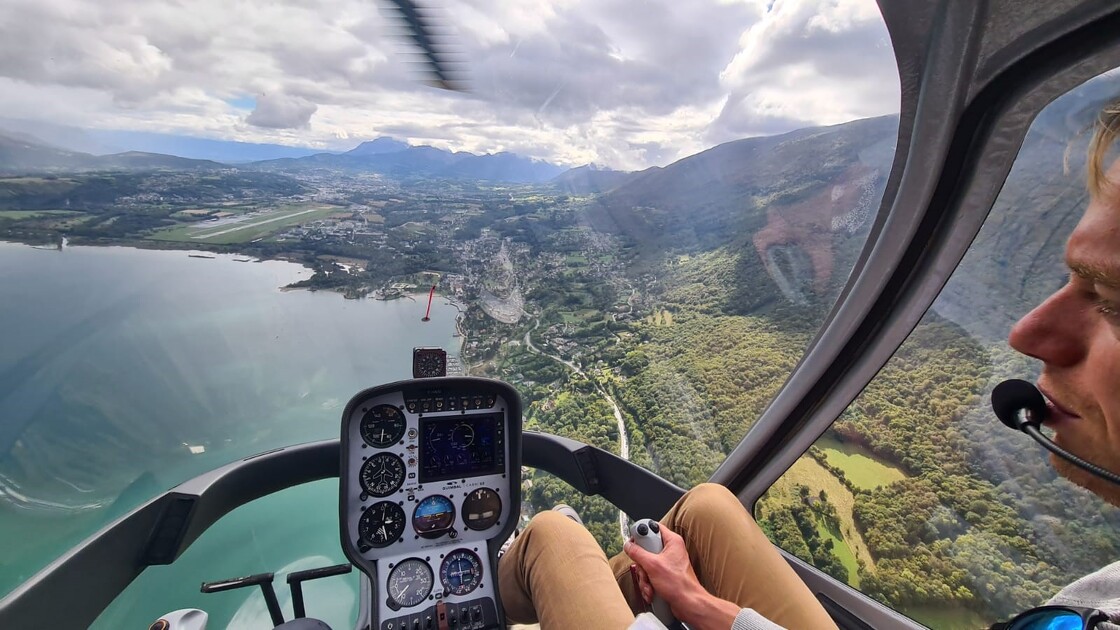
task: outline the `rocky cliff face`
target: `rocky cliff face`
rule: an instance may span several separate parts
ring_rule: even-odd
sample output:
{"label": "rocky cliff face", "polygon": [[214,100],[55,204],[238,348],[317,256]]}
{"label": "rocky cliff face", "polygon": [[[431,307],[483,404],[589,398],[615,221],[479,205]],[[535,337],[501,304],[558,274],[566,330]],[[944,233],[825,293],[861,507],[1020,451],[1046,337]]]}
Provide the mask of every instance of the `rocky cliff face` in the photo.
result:
{"label": "rocky cliff face", "polygon": [[[756,232],[771,221],[768,213],[778,209],[787,217],[812,208],[816,201],[825,200],[837,217],[844,214],[831,198],[833,186],[846,186],[867,175],[884,179],[892,157],[897,131],[896,117],[879,117],[828,127],[803,129],[777,136],[752,138],[727,143],[669,165],[634,174],[626,183],[600,198],[588,216],[597,227],[629,236],[640,245],[653,249],[692,250],[745,243],[744,235]],[[832,217],[814,216],[823,221],[820,229],[831,230]]]}
{"label": "rocky cliff face", "polygon": [[[785,305],[820,311],[828,308],[848,276],[879,206],[894,150],[898,119],[883,117],[821,128],[804,129],[779,136],[747,139],[724,144],[668,166],[632,174],[623,185],[600,197],[587,209],[588,219],[595,227],[622,235],[642,251],[642,260],[656,260],[665,254],[726,250],[735,266],[724,310],[736,313],[756,313]],[[1013,322],[1060,286],[1068,272],[1062,263],[1064,244],[1087,204],[1084,167],[1090,127],[1102,104],[1120,95],[1120,77],[1103,76],[1054,101],[1035,121],[1000,196],[966,258],[935,304],[935,310],[980,338],[1002,341]]]}
{"label": "rocky cliff face", "polygon": [[735,313],[754,313],[782,304],[818,311],[828,307],[846,279],[879,204],[893,155],[897,132],[897,118],[883,117],[820,128],[804,129],[778,136],[746,139],[722,145],[665,167],[633,174],[626,183],[598,199],[588,210],[588,219],[596,227],[620,234],[636,245],[646,261],[669,253],[690,253],[722,249],[730,254],[732,282],[712,289],[726,291],[725,311]]}

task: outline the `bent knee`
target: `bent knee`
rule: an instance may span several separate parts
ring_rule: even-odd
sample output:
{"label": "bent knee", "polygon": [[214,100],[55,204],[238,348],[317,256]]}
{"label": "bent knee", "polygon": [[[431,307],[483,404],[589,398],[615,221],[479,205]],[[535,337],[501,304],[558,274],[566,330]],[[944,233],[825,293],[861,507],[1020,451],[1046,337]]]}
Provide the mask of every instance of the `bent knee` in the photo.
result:
{"label": "bent knee", "polygon": [[553,511],[544,511],[534,515],[520,536],[530,535],[537,538],[554,539],[559,539],[575,537],[580,537],[584,534],[590,536],[588,530],[563,514]]}
{"label": "bent knee", "polygon": [[679,511],[681,519],[687,521],[712,521],[711,517],[716,514],[725,515],[729,513],[747,513],[739,499],[724,486],[716,483],[702,483],[687,491],[680,501]]}
{"label": "bent knee", "polygon": [[741,504],[736,496],[726,487],[720,484],[708,482],[700,484],[687,491],[682,498],[682,503],[686,504],[703,505],[710,504],[728,506],[734,505],[742,507]]}

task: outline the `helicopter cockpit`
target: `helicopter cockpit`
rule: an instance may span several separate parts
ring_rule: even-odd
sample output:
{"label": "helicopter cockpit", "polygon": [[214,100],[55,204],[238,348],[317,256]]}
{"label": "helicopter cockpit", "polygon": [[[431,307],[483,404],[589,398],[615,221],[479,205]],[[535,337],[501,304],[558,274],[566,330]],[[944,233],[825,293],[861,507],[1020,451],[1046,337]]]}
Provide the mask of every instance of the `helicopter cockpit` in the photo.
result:
{"label": "helicopter cockpit", "polygon": [[[1120,555],[1120,512],[1053,472],[1034,442],[1000,428],[989,401],[999,381],[1038,374],[1038,365],[1007,348],[1008,329],[1065,280],[1061,249],[1085,207],[1086,132],[1103,105],[1120,96],[1120,6],[1088,0],[886,2],[712,2],[694,16],[680,3],[648,3],[622,11],[612,3],[508,9],[508,30],[478,2],[455,11],[483,69],[468,87],[429,36],[439,25],[393,1],[432,92],[379,103],[378,118],[352,114],[372,94],[414,84],[402,71],[361,92],[392,56],[364,44],[388,32],[358,6],[314,28],[314,10],[282,4],[223,20],[246,37],[281,23],[259,72],[308,74],[290,82],[215,88],[211,103],[190,90],[163,93],[164,72],[225,80],[213,58],[169,61],[124,31],[114,59],[85,72],[58,65],[49,42],[86,41],[80,36],[23,38],[43,47],[43,75],[76,82],[60,97],[0,64],[0,86],[28,85],[68,107],[82,103],[97,72],[131,67],[163,101],[217,115],[233,136],[289,141],[313,126],[332,150],[289,153],[259,145],[248,159],[185,164],[137,150],[105,156],[54,149],[0,126],[0,292],[0,373],[0,579],[0,628],[114,627],[154,621],[161,628],[221,627],[386,630],[505,628],[496,570],[500,548],[534,513],[575,498],[600,546],[617,552],[629,521],[662,517],[691,486],[708,480],[732,490],[840,629],[970,629],[1008,618]],[[481,156],[456,151],[491,134],[499,150],[552,149],[573,165],[595,141],[613,133],[639,160],[625,173],[589,165],[532,179],[488,179],[502,168],[521,176],[542,164],[506,153]],[[590,66],[672,79],[649,93],[582,66],[567,79],[529,59],[557,51]],[[893,93],[851,77],[857,41],[888,54]],[[524,126],[457,128],[470,144],[442,144],[431,129],[491,109]],[[842,111],[795,129],[778,94],[741,76],[774,77],[800,106]],[[73,27],[130,22],[131,17],[77,19],[64,7],[47,22]],[[862,91],[892,102],[885,110],[845,109],[844,95]],[[637,111],[633,102],[686,92],[708,96]],[[128,110],[140,101],[116,83],[105,103]],[[350,148],[347,124],[387,135]],[[696,84],[690,52],[721,66]],[[198,47],[207,36],[154,41],[168,51]],[[842,77],[833,85],[799,81],[819,66]],[[135,391],[119,392],[120,364],[135,371]],[[622,105],[582,108],[576,90]],[[430,106],[423,131],[402,105]],[[203,289],[222,298],[212,314],[197,306]],[[348,59],[319,84],[320,60]],[[168,29],[175,20],[138,14],[134,21]],[[530,99],[500,83],[505,77],[524,79]],[[659,122],[658,133],[636,132],[639,117]],[[667,137],[687,147],[669,158]],[[456,348],[473,364],[456,371]]]}
{"label": "helicopter cockpit", "polygon": [[374,588],[372,623],[379,628],[441,627],[482,628],[499,626],[501,605],[496,579],[497,553],[502,543],[511,535],[520,515],[520,405],[518,393],[507,385],[478,380],[442,379],[379,387],[359,393],[346,407],[340,447],[342,543],[348,558],[368,576]]}
{"label": "helicopter cockpit", "polygon": [[[431,348],[414,351],[414,372],[425,377],[378,386],[356,393],[343,412],[340,439],[279,449],[241,460],[187,482],[148,502],[95,535],[6,598],[2,614],[17,627],[92,619],[148,566],[172,563],[211,525],[238,506],[289,487],[336,475],[341,480],[338,504],[341,546],[348,560],[363,573],[356,628],[391,630],[481,630],[505,626],[496,580],[498,551],[520,522],[522,465],[549,470],[586,494],[600,494],[638,518],[662,514],[684,491],[640,467],[603,450],[556,436],[522,431],[520,395],[500,380],[446,376],[430,369]],[[350,573],[351,565],[336,565],[290,573],[287,578],[293,597],[295,619],[285,620],[277,600],[272,572],[202,583],[203,594],[259,587],[273,625],[294,630],[329,627],[308,616],[302,583]],[[183,609],[161,616],[151,627],[164,630],[205,629],[207,617],[201,609]],[[65,608],[57,606],[53,595],[60,589],[81,588],[82,596]]]}

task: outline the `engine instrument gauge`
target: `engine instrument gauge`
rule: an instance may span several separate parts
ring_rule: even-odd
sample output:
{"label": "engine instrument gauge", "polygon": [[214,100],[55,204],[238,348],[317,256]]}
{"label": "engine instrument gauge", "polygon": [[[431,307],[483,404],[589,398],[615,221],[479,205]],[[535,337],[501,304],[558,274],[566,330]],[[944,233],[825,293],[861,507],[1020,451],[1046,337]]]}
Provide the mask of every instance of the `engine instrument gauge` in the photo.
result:
{"label": "engine instrument gauge", "polygon": [[456,478],[465,478],[498,473],[503,470],[505,445],[503,427],[504,413],[487,413],[461,416],[439,417],[420,417],[419,422],[419,482],[425,483]]}
{"label": "engine instrument gauge", "polygon": [[431,495],[418,502],[412,516],[412,524],[417,534],[425,538],[436,538],[450,530],[454,522],[455,516],[455,506],[447,497],[440,495]]}
{"label": "engine instrument gauge", "polygon": [[440,580],[447,594],[460,596],[469,594],[480,585],[482,578],[482,565],[478,556],[473,552],[467,549],[459,549],[447,555],[440,568]]}
{"label": "engine instrument gauge", "polygon": [[451,438],[454,443],[465,449],[470,447],[474,444],[475,438],[475,431],[472,425],[466,422],[463,422],[456,425],[452,430]]}
{"label": "engine instrument gauge", "polygon": [[399,456],[389,453],[379,453],[370,457],[362,466],[359,473],[359,480],[364,491],[373,497],[385,497],[399,490],[405,481],[405,465]]}
{"label": "engine instrument gauge", "polygon": [[373,407],[365,413],[360,422],[359,431],[363,440],[368,444],[376,448],[385,448],[399,441],[404,435],[406,423],[403,413],[397,408],[391,405],[384,404]]}
{"label": "engine instrument gauge", "polygon": [[425,561],[417,558],[410,558],[402,561],[392,568],[387,579],[387,591],[390,602],[398,607],[411,607],[422,603],[431,593],[433,586],[434,578],[432,570]]}
{"label": "engine instrument gauge", "polygon": [[405,529],[405,516],[404,511],[397,503],[382,501],[372,505],[363,512],[359,520],[358,529],[359,536],[363,542],[373,547],[385,547],[399,540]]}
{"label": "engine instrument gauge", "polygon": [[479,488],[469,493],[462,504],[463,524],[471,530],[480,531],[488,529],[498,521],[502,511],[502,500],[494,490],[487,488]]}

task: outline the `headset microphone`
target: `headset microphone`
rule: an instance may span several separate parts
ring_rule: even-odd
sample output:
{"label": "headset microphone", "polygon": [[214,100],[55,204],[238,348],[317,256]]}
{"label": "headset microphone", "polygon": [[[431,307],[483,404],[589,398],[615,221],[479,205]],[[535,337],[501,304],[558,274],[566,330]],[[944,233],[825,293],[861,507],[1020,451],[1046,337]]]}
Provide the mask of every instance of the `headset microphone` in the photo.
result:
{"label": "headset microphone", "polygon": [[1084,460],[1063,449],[1040,432],[1039,428],[1049,413],[1044,397],[1032,383],[1018,379],[1011,379],[1001,383],[994,388],[991,398],[993,410],[1002,423],[1011,428],[1022,431],[1049,451],[1091,474],[1120,485],[1120,476]]}

